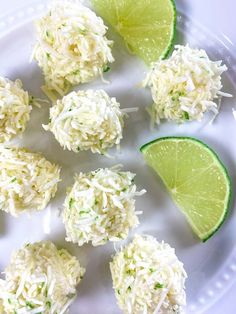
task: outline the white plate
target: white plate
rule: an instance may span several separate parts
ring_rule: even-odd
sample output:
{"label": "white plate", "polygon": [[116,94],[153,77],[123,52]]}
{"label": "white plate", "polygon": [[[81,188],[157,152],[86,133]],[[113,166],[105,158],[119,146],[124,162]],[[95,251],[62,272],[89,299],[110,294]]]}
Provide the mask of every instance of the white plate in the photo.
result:
{"label": "white plate", "polygon": [[[138,113],[132,114],[127,120],[120,154],[113,150],[109,152],[116,157],[111,159],[85,152],[77,154],[62,150],[51,134],[42,129],[41,124],[48,122],[48,106],[33,110],[30,122],[20,144],[35,151],[43,152],[48,159],[62,165],[62,180],[56,198],[50,203],[53,211],[52,233],[46,236],[43,231],[43,220],[46,212],[33,214],[30,219],[24,214],[17,220],[4,213],[0,212],[0,270],[4,269],[8,262],[12,251],[22,246],[25,242],[46,239],[53,240],[57,245],[65,247],[72,253],[78,256],[87,270],[86,274],[79,288],[78,298],[71,308],[70,314],[120,314],[113,292],[109,269],[109,262],[114,251],[112,243],[95,249],[89,245],[79,248],[64,241],[65,233],[61,220],[57,216],[57,208],[61,208],[67,186],[73,183],[74,172],[90,170],[123,162],[125,169],[137,172],[137,184],[139,188],[147,188],[147,194],[137,199],[137,209],[145,212],[140,219],[141,225],[131,233],[148,233],[166,241],[176,248],[177,255],[184,263],[189,277],[187,281],[187,313],[201,313],[208,309],[230,286],[235,281],[236,267],[235,236],[236,219],[234,209],[234,196],[227,220],[218,233],[206,243],[202,244],[194,236],[184,218],[171,200],[157,176],[146,166],[139,151],[141,145],[157,137],[172,135],[189,135],[203,140],[218,152],[228,169],[235,186],[236,124],[232,114],[233,99],[227,99],[223,101],[221,113],[213,125],[208,125],[206,120],[201,123],[189,123],[180,126],[170,123],[164,123],[157,129],[149,131],[149,118],[144,108],[152,102],[149,92],[138,88],[137,84],[145,77],[146,69],[142,62],[127,53],[119,38],[111,36],[116,39],[114,51],[116,61],[112,66],[112,71],[105,76],[111,81],[110,85],[102,84],[100,80],[80,88],[102,88],[120,101],[123,108],[136,106],[140,108]],[[43,97],[40,88],[42,81],[41,72],[35,63],[28,64],[34,40],[34,30],[32,21],[46,10],[44,1],[20,9],[0,18],[0,75],[6,76],[12,79],[20,78],[24,84],[24,88],[36,96]],[[233,83],[236,67],[236,63],[230,53],[231,45],[225,38],[216,38],[206,30],[179,13],[178,18],[178,43],[188,42],[193,46],[205,48],[213,59],[223,59],[230,69],[224,77],[224,91],[235,94],[236,87]]]}

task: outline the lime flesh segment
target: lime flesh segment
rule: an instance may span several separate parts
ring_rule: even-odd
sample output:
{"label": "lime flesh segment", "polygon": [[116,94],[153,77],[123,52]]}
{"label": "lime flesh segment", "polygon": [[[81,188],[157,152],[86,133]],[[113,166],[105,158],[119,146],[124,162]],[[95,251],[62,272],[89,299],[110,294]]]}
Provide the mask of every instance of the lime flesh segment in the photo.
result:
{"label": "lime flesh segment", "polygon": [[122,36],[126,44],[133,53],[141,57],[145,62],[149,64],[165,57],[171,48],[174,36],[176,23],[176,12],[175,5],[173,0],[103,0],[91,0],[98,14],[103,17],[105,21],[112,25],[117,32]]}
{"label": "lime flesh segment", "polygon": [[148,165],[152,167],[161,178],[176,204],[185,215],[193,230],[203,242],[204,242],[216,232],[223,222],[226,216],[229,205],[231,194],[231,186],[229,177],[227,171],[213,150],[203,143],[195,139],[186,137],[168,137],[158,139],[143,146],[141,150]]}

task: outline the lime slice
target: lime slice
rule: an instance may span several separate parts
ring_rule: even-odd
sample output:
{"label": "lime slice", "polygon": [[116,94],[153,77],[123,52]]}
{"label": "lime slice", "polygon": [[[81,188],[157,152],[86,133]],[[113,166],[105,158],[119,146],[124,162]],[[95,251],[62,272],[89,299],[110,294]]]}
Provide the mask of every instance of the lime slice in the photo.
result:
{"label": "lime slice", "polygon": [[229,177],[225,168],[213,150],[203,143],[193,138],[182,137],[165,137],[153,141],[141,147],[141,151],[146,161],[160,176],[176,204],[185,215],[193,230],[202,241],[206,241],[216,232],[223,222],[226,216],[229,205],[231,193],[231,186]]}
{"label": "lime slice", "polygon": [[92,0],[95,9],[106,21],[112,25],[115,29],[123,38],[131,52],[138,55],[147,63],[155,62],[157,60],[166,56],[171,48],[173,41],[175,31],[176,19],[176,12],[175,5],[173,0],[127,0],[123,1],[119,0]]}

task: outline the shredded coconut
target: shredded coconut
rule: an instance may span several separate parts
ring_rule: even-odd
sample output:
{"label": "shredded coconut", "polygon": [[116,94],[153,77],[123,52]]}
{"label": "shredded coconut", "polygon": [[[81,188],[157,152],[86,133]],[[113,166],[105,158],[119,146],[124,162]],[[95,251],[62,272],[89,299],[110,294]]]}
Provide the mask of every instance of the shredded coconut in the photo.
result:
{"label": "shredded coconut", "polygon": [[150,86],[154,103],[149,110],[153,122],[159,124],[161,119],[174,120],[179,122],[183,122],[187,120],[196,120],[200,121],[203,117],[204,113],[210,111],[215,115],[219,113],[219,107],[215,99],[219,99],[222,97],[231,97],[231,95],[226,93],[221,92],[222,84],[220,75],[228,69],[225,65],[221,65],[223,61],[211,61],[203,49],[193,49],[188,46],[182,46],[178,45],[169,59],[159,61],[154,64],[152,69],[144,82],[144,86]]}
{"label": "shredded coconut", "polygon": [[121,110],[119,104],[114,97],[110,98],[104,90],[88,90],[84,91],[72,92],[65,96],[54,105],[50,110],[50,122],[47,126],[43,126],[45,130],[50,130],[63,148],[76,152],[89,149],[94,153],[105,154],[108,148],[119,144],[122,138],[122,134],[124,123],[123,119],[126,113]]}
{"label": "shredded coconut", "polygon": [[111,51],[112,42],[105,37],[107,29],[103,22],[104,21],[88,8],[76,1],[54,1],[48,13],[36,23],[38,39],[33,52],[33,57],[42,69],[45,77],[46,87],[44,87],[45,92],[52,90],[62,95],[66,94],[71,86],[90,81],[107,71],[109,68],[107,64],[114,61]]}
{"label": "shredded coconut", "polygon": [[31,104],[31,99],[28,93],[22,89],[22,83],[19,79],[14,82],[6,78],[0,77],[0,143],[5,142],[10,140],[25,131],[26,125],[30,118],[30,113],[32,109]]}
{"label": "shredded coconut", "polygon": [[10,264],[5,271],[5,280],[1,280],[1,286],[0,297],[2,300],[5,313],[30,314],[38,314],[42,313],[47,314],[65,314],[76,295],[76,287],[79,283],[85,271],[80,265],[78,260],[72,256],[64,249],[57,249],[52,242],[44,241],[32,244],[28,244],[13,254]]}
{"label": "shredded coconut", "polygon": [[236,119],[236,110],[234,108],[232,111],[235,121]]}
{"label": "shredded coconut", "polygon": [[175,254],[175,250],[167,244],[163,242],[159,243],[156,239],[151,236],[144,236],[136,235],[133,241],[121,250],[120,252],[116,253],[110,265],[111,272],[113,281],[113,285],[118,303],[121,309],[127,314],[138,314],[142,313],[149,314],[179,313],[183,313],[182,308],[186,303],[185,286],[185,280],[187,276],[182,264]]}
{"label": "shredded coconut", "polygon": [[[4,314],[4,309],[3,304],[1,298],[0,301],[0,313],[3,314]],[[0,289],[2,289],[1,280],[0,278]]]}
{"label": "shredded coconut", "polygon": [[108,241],[118,241],[127,237],[129,230],[137,226],[139,222],[137,215],[141,213],[135,211],[135,196],[145,194],[145,189],[137,193],[136,186],[133,181],[135,176],[133,173],[120,171],[122,166],[118,166],[111,168],[99,169],[85,174],[81,173],[75,177],[75,184],[68,190],[64,205],[63,219],[65,226],[67,235],[66,240],[76,243],[80,246],[91,241],[94,246],[105,244]]}
{"label": "shredded coconut", "polygon": [[45,208],[50,200],[55,195],[57,188],[57,184],[60,180],[60,167],[48,161],[40,154],[36,153],[32,153],[25,149],[19,148],[13,148],[0,146],[0,209],[10,213],[14,216],[17,216],[24,211],[41,210]]}

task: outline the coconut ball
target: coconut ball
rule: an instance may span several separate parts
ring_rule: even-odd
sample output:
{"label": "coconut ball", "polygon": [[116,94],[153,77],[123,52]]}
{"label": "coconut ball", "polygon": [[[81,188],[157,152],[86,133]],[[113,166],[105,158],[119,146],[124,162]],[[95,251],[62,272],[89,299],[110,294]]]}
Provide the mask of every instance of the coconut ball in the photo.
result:
{"label": "coconut ball", "polygon": [[22,83],[19,79],[14,82],[6,78],[0,77],[0,143],[8,141],[12,139],[18,135],[23,133],[30,118],[30,113],[32,109],[31,103],[31,99],[28,92],[24,91],[22,87]]}
{"label": "coconut ball", "polygon": [[221,74],[227,70],[226,66],[222,65],[222,61],[211,61],[204,49],[196,49],[185,46],[177,45],[171,57],[164,60],[160,60],[155,63],[144,81],[144,85],[150,87],[152,96],[154,103],[149,109],[150,114],[153,122],[159,124],[162,119],[171,120],[182,123],[187,121],[196,120],[200,121],[206,112],[212,112],[215,117],[219,113],[220,102],[221,96],[231,97],[231,95],[221,91],[222,87]]}
{"label": "coconut ball", "polygon": [[185,286],[185,281],[187,276],[182,263],[180,262],[175,254],[175,250],[166,243],[157,241],[153,236],[146,236],[136,235],[132,242],[116,253],[110,265],[115,294],[120,308],[126,314],[136,314],[145,313],[150,314],[157,313],[161,314],[172,313],[183,313],[183,307],[186,303]]}
{"label": "coconut ball", "polygon": [[9,265],[4,272],[5,276],[5,280],[1,280],[1,286],[0,297],[3,303],[4,313],[42,313],[46,314],[61,313],[66,313],[70,305],[73,301],[77,293],[76,288],[84,274],[85,270],[81,267],[79,262],[75,257],[71,255],[64,249],[59,249],[51,242],[45,240],[40,242],[26,245],[13,254]]}
{"label": "coconut ball", "polygon": [[43,210],[54,196],[57,190],[57,185],[60,180],[60,166],[53,164],[40,154],[31,152],[23,148],[4,147],[0,145],[0,209],[15,216],[27,211],[30,212],[36,210]]}
{"label": "coconut ball", "polygon": [[112,42],[106,38],[107,27],[104,25],[103,20],[92,11],[78,2],[62,1],[56,1],[51,7],[48,13],[44,16],[36,23],[37,33],[37,42],[33,52],[33,57],[42,69],[45,78],[46,90],[52,90],[58,92],[61,96],[67,93],[71,86],[91,81],[105,72],[109,69],[108,64],[114,61],[111,51]]}
{"label": "coconut ball", "polygon": [[141,212],[135,211],[135,195],[142,195],[145,191],[138,192],[133,180],[135,176],[132,172],[121,171],[121,169],[118,165],[117,167],[101,169],[87,173],[81,173],[75,177],[75,184],[68,190],[64,205],[63,219],[66,230],[66,240],[71,242],[76,243],[80,246],[91,241],[94,246],[105,244],[108,241],[118,241],[127,237],[130,230],[139,224],[138,216]]}
{"label": "coconut ball", "polygon": [[104,90],[88,90],[86,91],[72,92],[65,96],[61,100],[57,100],[56,104],[50,109],[50,123],[43,128],[52,132],[57,140],[63,148],[77,152],[85,150],[90,150],[94,153],[105,154],[108,148],[119,144],[122,137],[122,133],[124,125],[124,119],[125,113],[120,109],[120,105],[114,97],[110,98]]}

